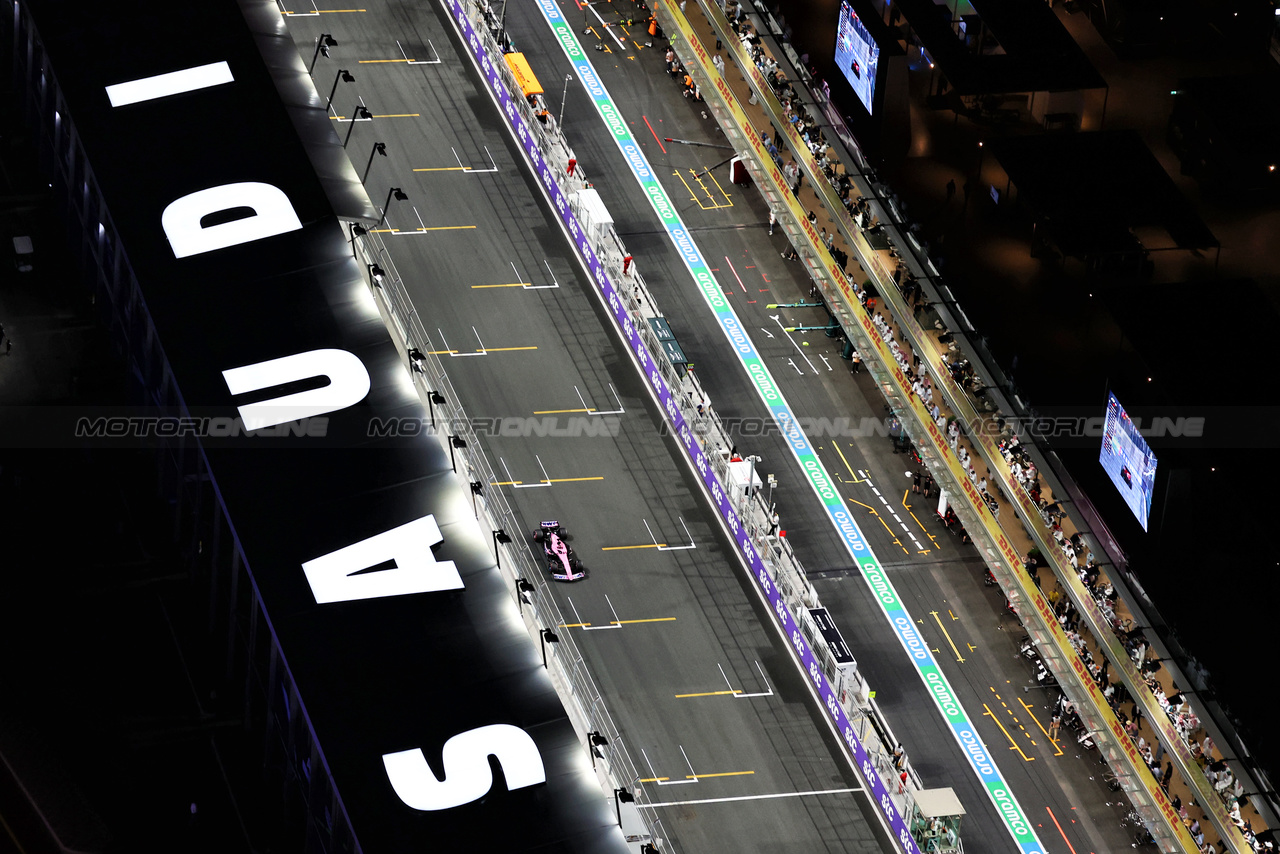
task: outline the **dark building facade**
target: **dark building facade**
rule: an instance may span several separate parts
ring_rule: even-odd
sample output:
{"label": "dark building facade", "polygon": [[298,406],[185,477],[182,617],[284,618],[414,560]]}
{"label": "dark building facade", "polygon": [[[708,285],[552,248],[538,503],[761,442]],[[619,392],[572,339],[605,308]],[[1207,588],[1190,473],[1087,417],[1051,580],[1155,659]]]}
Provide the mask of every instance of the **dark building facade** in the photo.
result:
{"label": "dark building facade", "polygon": [[4,27],[13,47],[15,85],[79,270],[130,373],[127,435],[104,428],[91,440],[141,439],[154,450],[158,491],[170,504],[180,549],[192,582],[208,590],[211,631],[226,644],[222,680],[243,707],[243,726],[261,737],[263,773],[279,782],[297,827],[296,851],[404,851],[416,846],[516,851],[612,850],[621,844],[616,823],[568,717],[514,613],[515,604],[442,446],[432,437],[370,439],[372,420],[426,415],[352,254],[328,189],[320,184],[246,20],[263,12],[234,4],[198,4],[158,13],[146,4],[37,3],[6,3]]}

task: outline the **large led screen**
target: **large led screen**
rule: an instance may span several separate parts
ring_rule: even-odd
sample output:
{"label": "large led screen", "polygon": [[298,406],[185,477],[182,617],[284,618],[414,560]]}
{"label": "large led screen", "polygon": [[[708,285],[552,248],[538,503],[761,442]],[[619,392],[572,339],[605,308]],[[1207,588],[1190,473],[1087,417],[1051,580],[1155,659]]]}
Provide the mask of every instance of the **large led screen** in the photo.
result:
{"label": "large led screen", "polygon": [[877,44],[847,0],[842,0],[835,52],[835,63],[841,70],[869,114],[873,112],[876,79],[880,50]]}
{"label": "large led screen", "polygon": [[1157,459],[1114,394],[1109,394],[1104,430],[1104,437],[1100,462],[1145,531],[1148,527]]}

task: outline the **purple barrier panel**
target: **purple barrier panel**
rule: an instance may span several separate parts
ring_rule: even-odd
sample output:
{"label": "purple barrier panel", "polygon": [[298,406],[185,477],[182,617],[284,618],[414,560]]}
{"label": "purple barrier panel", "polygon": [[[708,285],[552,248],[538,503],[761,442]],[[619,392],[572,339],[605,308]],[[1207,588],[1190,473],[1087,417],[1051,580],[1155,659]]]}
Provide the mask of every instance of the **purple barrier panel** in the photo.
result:
{"label": "purple barrier panel", "polygon": [[626,310],[625,303],[595,254],[539,148],[535,135],[530,132],[515,101],[511,98],[496,67],[484,49],[459,0],[448,0],[447,6],[509,124],[586,265],[594,286],[598,287],[685,450],[712,497],[756,583],[792,647],[853,758],[872,797],[879,806],[905,854],[921,854],[881,778],[808,643],[757,552],[747,536],[727,494],[680,411],[674,394],[667,386]]}

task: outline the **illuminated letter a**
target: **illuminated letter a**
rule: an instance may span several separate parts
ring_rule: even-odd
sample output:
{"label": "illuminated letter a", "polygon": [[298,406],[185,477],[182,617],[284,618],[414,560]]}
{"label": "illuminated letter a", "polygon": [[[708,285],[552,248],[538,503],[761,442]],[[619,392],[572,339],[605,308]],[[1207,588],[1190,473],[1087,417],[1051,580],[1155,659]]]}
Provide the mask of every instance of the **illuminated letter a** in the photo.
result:
{"label": "illuminated letter a", "polygon": [[[465,587],[453,561],[436,561],[430,548],[443,540],[434,516],[429,515],[302,564],[307,579],[318,604],[455,589]],[[391,560],[395,562],[395,568],[355,574]]]}

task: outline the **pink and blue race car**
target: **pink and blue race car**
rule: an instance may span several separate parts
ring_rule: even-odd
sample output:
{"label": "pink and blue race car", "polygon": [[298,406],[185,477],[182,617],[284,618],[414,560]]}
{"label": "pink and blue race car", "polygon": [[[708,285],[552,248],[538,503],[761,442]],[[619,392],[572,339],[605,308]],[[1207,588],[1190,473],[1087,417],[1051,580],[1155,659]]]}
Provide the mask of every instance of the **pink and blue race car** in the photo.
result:
{"label": "pink and blue race car", "polygon": [[566,541],[567,534],[557,521],[543,521],[533,535],[534,541],[541,544],[546,558],[548,571],[554,580],[570,582],[586,578],[586,569]]}

